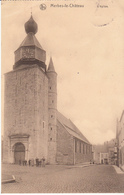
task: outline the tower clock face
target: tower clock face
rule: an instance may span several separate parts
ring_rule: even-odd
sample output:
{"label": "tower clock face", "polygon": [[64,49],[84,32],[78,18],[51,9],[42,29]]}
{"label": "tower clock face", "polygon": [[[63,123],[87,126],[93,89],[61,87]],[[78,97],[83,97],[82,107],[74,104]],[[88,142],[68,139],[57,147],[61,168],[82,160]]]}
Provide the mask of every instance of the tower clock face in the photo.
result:
{"label": "tower clock face", "polygon": [[34,58],[35,56],[35,52],[34,48],[23,48],[22,53],[22,58],[24,59],[29,58],[27,59],[31,58]]}

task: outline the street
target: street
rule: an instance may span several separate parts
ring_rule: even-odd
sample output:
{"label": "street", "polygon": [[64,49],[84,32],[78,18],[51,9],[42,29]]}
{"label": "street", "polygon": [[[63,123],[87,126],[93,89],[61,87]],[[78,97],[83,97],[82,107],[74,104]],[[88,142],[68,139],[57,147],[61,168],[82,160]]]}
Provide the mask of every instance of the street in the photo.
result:
{"label": "street", "polygon": [[9,175],[14,175],[16,179],[15,183],[2,184],[2,193],[116,193],[123,193],[124,191],[124,174],[117,174],[113,166],[107,165],[97,165],[86,167],[77,167],[57,165],[48,165],[45,167],[34,167],[14,165],[10,165],[4,164],[2,168],[4,174]]}

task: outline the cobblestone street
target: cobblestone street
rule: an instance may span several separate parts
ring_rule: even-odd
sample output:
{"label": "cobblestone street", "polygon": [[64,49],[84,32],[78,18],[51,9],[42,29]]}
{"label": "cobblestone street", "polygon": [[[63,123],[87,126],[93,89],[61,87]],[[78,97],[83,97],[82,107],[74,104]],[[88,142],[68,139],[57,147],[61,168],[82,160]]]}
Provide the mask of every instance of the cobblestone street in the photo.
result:
{"label": "cobblestone street", "polygon": [[50,165],[52,166],[48,165],[44,168],[45,167],[25,167],[17,165],[4,165],[2,169],[3,169],[4,174],[9,175],[14,175],[16,178],[16,183],[14,183],[2,184],[2,193],[105,193],[124,192],[124,174],[117,174],[115,170],[112,166],[106,165],[97,165],[86,167],[75,167],[63,166],[55,165],[57,166]]}

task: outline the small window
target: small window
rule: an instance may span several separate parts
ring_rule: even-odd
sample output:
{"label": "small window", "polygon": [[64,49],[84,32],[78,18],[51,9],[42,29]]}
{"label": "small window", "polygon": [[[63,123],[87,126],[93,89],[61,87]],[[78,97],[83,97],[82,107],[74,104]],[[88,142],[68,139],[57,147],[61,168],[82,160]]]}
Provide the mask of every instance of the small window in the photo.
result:
{"label": "small window", "polygon": [[51,86],[50,89],[51,91]]}
{"label": "small window", "polygon": [[85,154],[85,144],[83,144],[83,154]]}
{"label": "small window", "polygon": [[75,151],[77,154],[77,140],[75,140]]}
{"label": "small window", "polygon": [[52,131],[52,126],[51,129]]}
{"label": "small window", "polygon": [[51,118],[53,118],[53,115],[51,115]]}
{"label": "small window", "polygon": [[43,122],[43,129],[45,125],[44,122],[43,120]]}
{"label": "small window", "polygon": [[52,138],[50,138],[50,141],[52,141]]}
{"label": "small window", "polygon": [[82,142],[82,149],[81,153],[84,153],[84,146]]}
{"label": "small window", "polygon": [[52,103],[54,103],[54,100],[52,100]]}
{"label": "small window", "polygon": [[79,151],[81,154],[81,142],[78,144],[80,144],[79,147]]}

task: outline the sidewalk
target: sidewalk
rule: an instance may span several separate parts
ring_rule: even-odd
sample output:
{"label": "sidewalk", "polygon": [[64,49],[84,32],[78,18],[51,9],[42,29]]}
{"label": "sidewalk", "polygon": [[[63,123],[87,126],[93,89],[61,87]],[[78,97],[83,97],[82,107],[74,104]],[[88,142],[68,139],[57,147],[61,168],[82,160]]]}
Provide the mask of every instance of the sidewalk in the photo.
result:
{"label": "sidewalk", "polygon": [[15,178],[14,175],[10,175],[2,174],[2,184],[8,183],[12,183],[15,182]]}
{"label": "sidewalk", "polygon": [[123,165],[120,167],[123,172],[124,172],[124,165]]}
{"label": "sidewalk", "polygon": [[118,175],[119,174],[124,174],[124,172],[118,167],[114,165],[113,166],[114,168]]}

